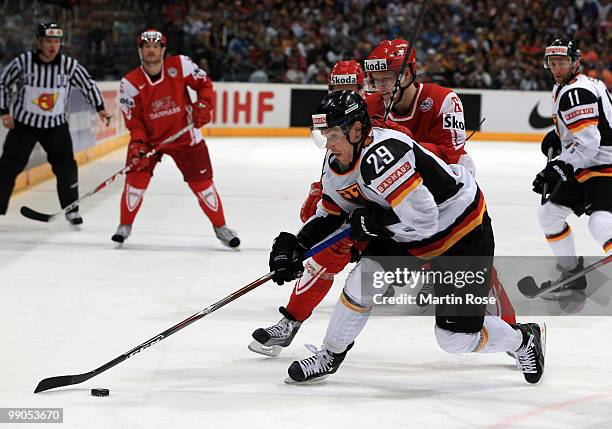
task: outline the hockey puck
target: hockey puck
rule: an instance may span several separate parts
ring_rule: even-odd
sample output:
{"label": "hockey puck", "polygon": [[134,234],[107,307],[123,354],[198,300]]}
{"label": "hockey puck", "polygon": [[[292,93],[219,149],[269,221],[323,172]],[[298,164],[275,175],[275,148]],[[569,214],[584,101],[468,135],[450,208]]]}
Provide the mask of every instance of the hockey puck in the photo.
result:
{"label": "hockey puck", "polygon": [[100,388],[93,388],[95,389],[91,389],[91,394],[92,396],[103,397],[109,396],[109,391],[108,389]]}

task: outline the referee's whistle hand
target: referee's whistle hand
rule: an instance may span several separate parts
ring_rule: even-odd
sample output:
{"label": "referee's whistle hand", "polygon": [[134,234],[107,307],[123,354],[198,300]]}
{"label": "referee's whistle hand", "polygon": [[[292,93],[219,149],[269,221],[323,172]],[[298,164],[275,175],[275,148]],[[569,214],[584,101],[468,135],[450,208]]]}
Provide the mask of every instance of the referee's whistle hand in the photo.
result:
{"label": "referee's whistle hand", "polygon": [[105,125],[107,128],[110,124],[111,120],[111,116],[106,110],[102,110],[98,112],[100,119]]}
{"label": "referee's whistle hand", "polygon": [[5,128],[9,129],[13,129],[14,127],[14,123],[12,115],[8,114],[6,114],[1,116],[2,124]]}

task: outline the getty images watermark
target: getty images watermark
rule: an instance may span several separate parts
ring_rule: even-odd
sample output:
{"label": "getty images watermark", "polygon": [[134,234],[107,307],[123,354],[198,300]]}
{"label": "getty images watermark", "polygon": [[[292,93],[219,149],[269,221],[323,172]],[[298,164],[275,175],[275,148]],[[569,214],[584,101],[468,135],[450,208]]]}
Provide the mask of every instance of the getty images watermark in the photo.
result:
{"label": "getty images watermark", "polygon": [[[445,304],[450,305],[495,305],[497,301],[496,297],[482,292],[487,290],[486,284],[489,280],[488,269],[476,270],[436,270],[426,269],[412,270],[408,268],[397,268],[393,270],[383,270],[370,273],[373,287],[382,291],[373,295],[373,304],[384,305],[416,305],[421,307],[431,305]],[[398,295],[389,296],[387,290],[391,287],[398,287],[405,291]]]}

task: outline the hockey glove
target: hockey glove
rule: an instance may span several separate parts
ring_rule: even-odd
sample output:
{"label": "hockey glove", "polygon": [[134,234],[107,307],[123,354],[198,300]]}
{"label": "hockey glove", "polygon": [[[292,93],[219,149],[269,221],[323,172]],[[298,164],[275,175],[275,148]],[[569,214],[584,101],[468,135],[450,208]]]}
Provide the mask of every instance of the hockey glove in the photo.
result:
{"label": "hockey glove", "polygon": [[152,150],[151,146],[141,141],[131,141],[128,146],[127,157],[127,162],[132,165],[132,171],[141,171],[147,169],[151,164],[156,162],[157,160],[156,156],[146,158],[143,156]]}
{"label": "hockey glove", "polygon": [[304,269],[303,265],[304,255],[306,250],[298,241],[295,235],[285,232],[281,232],[278,237],[274,240],[269,260],[270,271],[274,273],[272,280],[279,285],[283,285],[284,282],[289,282],[297,278],[301,277]]}
{"label": "hockey glove", "polygon": [[211,122],[212,118],[212,111],[211,106],[207,104],[202,101],[197,101],[193,106],[193,110],[192,115],[194,127],[198,129]]}
{"label": "hockey glove", "polygon": [[321,200],[322,194],[322,182],[313,182],[311,185],[309,194],[302,206],[300,213],[300,218],[302,222],[306,222],[308,219],[314,215],[317,209],[317,203]]}
{"label": "hockey glove", "polygon": [[378,238],[391,238],[394,234],[386,228],[383,220],[386,210],[376,207],[367,207],[365,208],[359,208],[355,210],[350,214],[348,223],[350,223],[352,230],[350,236],[353,240],[361,241],[365,241]]}
{"label": "hockey glove", "polygon": [[561,141],[555,130],[552,130],[548,133],[547,133],[541,143],[541,150],[544,155],[548,157],[548,152],[549,148],[553,148],[553,153],[552,158],[554,158],[561,154],[562,148]]}
{"label": "hockey glove", "polygon": [[557,186],[561,185],[563,183],[568,183],[575,182],[574,171],[572,166],[560,160],[556,160],[548,163],[544,169],[538,174],[533,182],[533,190],[535,193],[542,194],[544,193],[544,185],[547,184],[549,192],[553,193]]}

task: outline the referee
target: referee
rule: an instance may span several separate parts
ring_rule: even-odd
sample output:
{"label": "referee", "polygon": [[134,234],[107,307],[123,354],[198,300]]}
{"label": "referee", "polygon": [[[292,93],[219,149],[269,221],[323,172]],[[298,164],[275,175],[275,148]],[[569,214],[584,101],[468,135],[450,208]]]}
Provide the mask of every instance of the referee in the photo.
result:
{"label": "referee", "polygon": [[[78,171],[73,152],[72,142],[67,121],[66,110],[70,92],[73,86],[77,87],[95,108],[101,120],[108,126],[110,122],[110,115],[105,111],[103,98],[94,81],[84,67],[71,57],[60,53],[63,32],[56,22],[40,23],[37,30],[37,50],[21,53],[6,66],[0,76],[0,113],[3,126],[9,130],[0,159],[0,215],[4,215],[18,175],[24,170],[35,144],[39,142],[47,154],[48,160],[57,179],[57,191],[62,209],[78,199]],[[66,220],[73,225],[78,225],[83,222],[77,208],[66,214]],[[14,83],[17,87],[17,97],[12,103],[12,115],[9,109],[9,90]]]}

